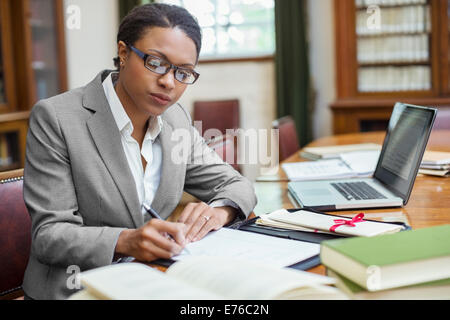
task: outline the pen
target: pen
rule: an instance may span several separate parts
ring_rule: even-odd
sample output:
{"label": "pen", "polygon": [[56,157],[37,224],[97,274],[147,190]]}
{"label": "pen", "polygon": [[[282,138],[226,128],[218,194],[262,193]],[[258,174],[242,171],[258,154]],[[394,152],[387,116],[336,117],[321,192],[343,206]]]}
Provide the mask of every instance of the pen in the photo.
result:
{"label": "pen", "polygon": [[144,202],[143,205],[144,209],[154,218],[161,220],[163,220],[156,211],[152,208],[148,204]]}
{"label": "pen", "polygon": [[[144,209],[152,216],[152,218],[163,220],[159,214],[149,205],[145,202],[143,204]],[[168,238],[171,240],[176,242],[175,240],[170,234],[166,233],[167,238]],[[188,251],[185,247],[184,250]]]}

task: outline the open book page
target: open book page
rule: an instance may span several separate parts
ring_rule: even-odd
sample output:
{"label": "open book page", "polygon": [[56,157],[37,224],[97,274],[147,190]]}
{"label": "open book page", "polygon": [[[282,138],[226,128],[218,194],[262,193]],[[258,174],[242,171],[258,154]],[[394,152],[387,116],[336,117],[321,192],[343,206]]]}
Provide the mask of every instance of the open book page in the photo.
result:
{"label": "open book page", "polygon": [[[284,298],[283,293],[287,294],[292,299],[298,299],[303,298],[312,294],[316,297],[320,299],[320,292],[329,294],[333,292],[333,298],[339,297],[339,293],[333,288],[329,288],[321,290],[322,285],[334,284],[334,279],[302,271],[291,269],[270,267],[265,265],[242,259],[233,259],[217,257],[191,257],[173,265],[167,270],[167,274],[172,278],[176,278],[192,285],[206,288],[218,294],[231,299],[253,299],[260,300]],[[305,291],[305,295],[301,294]]]}
{"label": "open book page", "polygon": [[[302,210],[294,212],[289,212],[284,209],[273,212],[270,214],[270,218],[276,221],[297,225],[308,228],[326,231],[330,231],[330,229],[338,224],[337,220],[345,220],[350,221],[350,219],[320,214]],[[355,227],[344,224],[335,228],[335,232],[341,234],[352,236],[363,236],[368,237],[401,231],[403,227],[398,225],[362,220],[364,221],[354,223]]]}
{"label": "open book page", "polygon": [[100,298],[98,297],[86,289],[84,289],[72,295],[67,299],[70,300],[80,300],[84,301],[89,300],[97,300]]}
{"label": "open book page", "polygon": [[319,244],[279,238],[255,233],[225,228],[210,233],[200,241],[191,243],[186,246],[187,250],[183,251],[180,255],[171,258],[176,261],[180,261],[192,256],[209,256],[242,259],[254,261],[262,265],[278,267],[284,267],[289,266],[319,254],[320,248]]}
{"label": "open book page", "polygon": [[181,281],[169,277],[160,271],[139,263],[123,263],[95,269],[79,274],[81,283],[86,289],[90,296],[94,296],[100,299],[125,300],[164,300],[168,299],[175,300],[184,300],[193,299],[210,300],[225,299],[207,290],[196,287],[193,287]]}

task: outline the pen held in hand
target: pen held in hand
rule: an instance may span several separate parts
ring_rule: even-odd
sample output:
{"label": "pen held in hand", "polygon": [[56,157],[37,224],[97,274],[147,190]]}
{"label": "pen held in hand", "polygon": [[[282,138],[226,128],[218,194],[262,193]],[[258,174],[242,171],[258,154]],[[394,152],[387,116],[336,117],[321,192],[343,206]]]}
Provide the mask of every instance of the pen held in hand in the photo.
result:
{"label": "pen held in hand", "polygon": [[[144,209],[152,216],[152,218],[163,220],[159,214],[149,205],[145,202],[143,204]],[[175,242],[176,242],[174,238],[168,233],[166,233],[166,237],[171,240]],[[187,251],[187,249],[185,248],[183,249]]]}

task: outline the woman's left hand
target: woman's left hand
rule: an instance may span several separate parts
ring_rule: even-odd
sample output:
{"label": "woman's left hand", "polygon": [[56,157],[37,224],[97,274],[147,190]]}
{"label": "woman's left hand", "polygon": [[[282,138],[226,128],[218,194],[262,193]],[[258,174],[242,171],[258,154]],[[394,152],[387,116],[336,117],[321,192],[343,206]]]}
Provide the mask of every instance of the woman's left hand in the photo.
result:
{"label": "woman's left hand", "polygon": [[218,230],[228,223],[230,223],[235,217],[237,213],[237,210],[231,207],[218,207],[214,208],[201,201],[200,203],[191,203],[187,204],[180,216],[177,222],[183,223],[187,226],[185,231],[187,231],[185,236],[187,243],[197,241],[201,239],[211,231],[214,230]]}

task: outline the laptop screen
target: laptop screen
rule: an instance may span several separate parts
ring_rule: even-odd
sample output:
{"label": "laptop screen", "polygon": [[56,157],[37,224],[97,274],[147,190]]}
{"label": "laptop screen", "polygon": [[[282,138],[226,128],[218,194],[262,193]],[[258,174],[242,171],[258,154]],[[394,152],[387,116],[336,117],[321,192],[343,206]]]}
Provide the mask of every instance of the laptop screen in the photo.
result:
{"label": "laptop screen", "polygon": [[391,116],[387,132],[374,177],[384,184],[391,191],[404,200],[404,205],[408,201],[431,131],[437,111],[436,109],[397,103]]}

